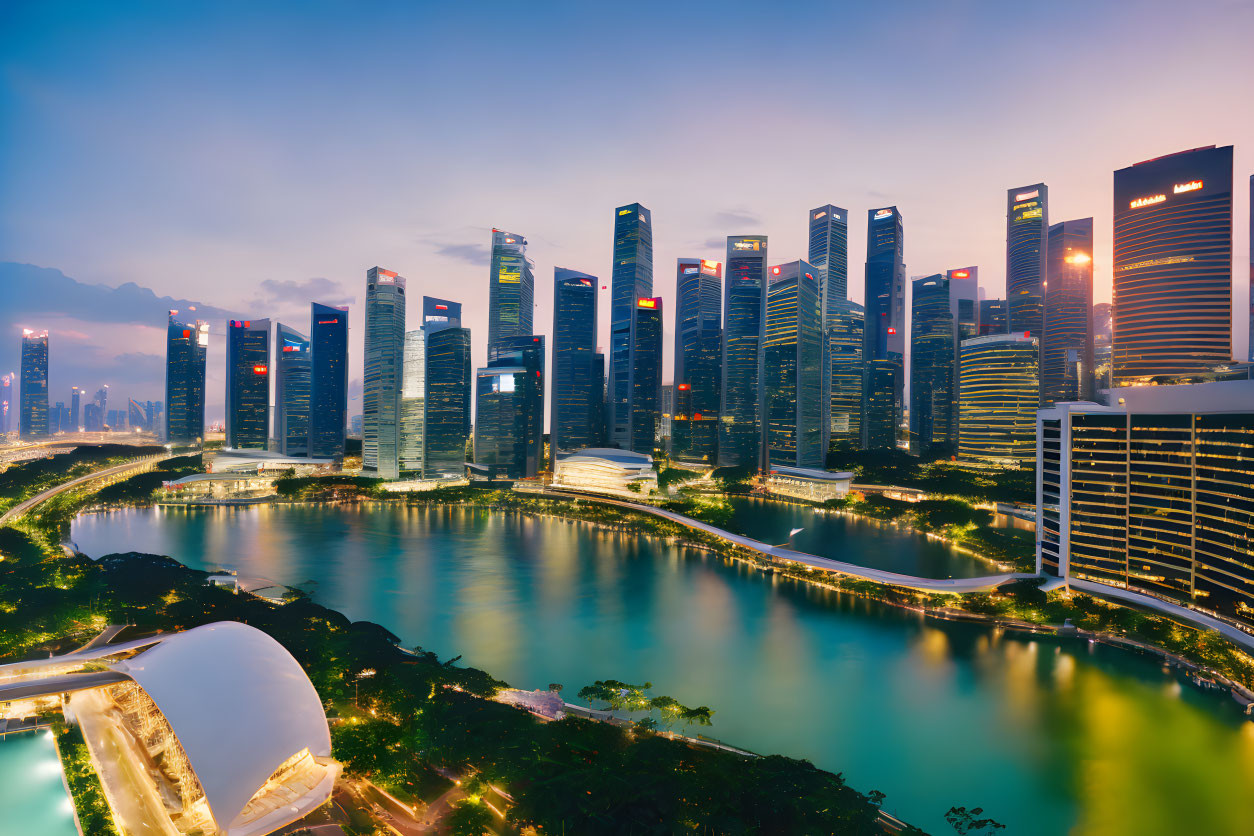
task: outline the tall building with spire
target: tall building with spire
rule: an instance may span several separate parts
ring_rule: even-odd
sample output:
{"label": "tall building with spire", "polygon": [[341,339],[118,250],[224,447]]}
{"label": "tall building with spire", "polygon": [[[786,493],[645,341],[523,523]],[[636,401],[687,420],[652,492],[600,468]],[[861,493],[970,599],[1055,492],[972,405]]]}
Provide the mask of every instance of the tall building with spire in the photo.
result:
{"label": "tall building with spire", "polygon": [[631,447],[633,434],[631,426],[632,412],[631,402],[635,311],[637,299],[653,297],[653,247],[651,213],[638,202],[615,208],[614,224],[613,259],[611,278],[610,347],[608,388],[609,422],[609,444],[626,449]]}
{"label": "tall building with spire", "polygon": [[865,272],[865,300],[864,359],[866,371],[863,401],[862,440],[864,449],[894,449],[903,409],[905,329],[905,279],[903,218],[895,206],[868,210],[868,236]]}
{"label": "tall building with spire", "polygon": [[1006,267],[1006,297],[1008,306],[1009,332],[1028,332],[1035,339],[1043,324],[1043,283],[1045,275],[1046,238],[1048,227],[1048,188],[1044,183],[1007,190]]}
{"label": "tall building with spire", "polygon": [[394,272],[374,267],[367,271],[366,311],[362,407],[363,427],[363,470],[385,479],[397,479],[399,474],[400,416],[400,395],[403,367],[403,351],[406,316],[405,279]]}

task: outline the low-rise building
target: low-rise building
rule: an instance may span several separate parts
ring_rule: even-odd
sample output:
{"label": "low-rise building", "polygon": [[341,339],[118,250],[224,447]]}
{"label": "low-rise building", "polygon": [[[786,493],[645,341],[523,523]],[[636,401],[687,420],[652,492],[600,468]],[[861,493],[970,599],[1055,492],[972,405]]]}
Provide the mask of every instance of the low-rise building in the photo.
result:
{"label": "low-rise building", "polygon": [[245,472],[213,473],[193,474],[162,483],[163,498],[168,501],[189,502],[212,500],[255,499],[276,494],[274,484],[279,474],[264,475]]}
{"label": "low-rise building", "polygon": [[765,482],[768,491],[775,494],[817,502],[842,497],[848,494],[853,477],[852,472],[836,472],[819,469],[781,466],[772,466]]}
{"label": "low-rise building", "polygon": [[205,453],[204,458],[207,473],[249,473],[279,475],[291,470],[298,476],[306,476],[338,470],[338,463],[333,459],[326,458],[292,457],[261,450],[224,449]]}
{"label": "low-rise building", "polygon": [[[623,494],[629,496],[647,496],[656,492],[658,485],[651,455],[613,448],[590,448],[559,456],[554,469],[553,487],[602,493]],[[631,485],[639,485],[636,490]]]}

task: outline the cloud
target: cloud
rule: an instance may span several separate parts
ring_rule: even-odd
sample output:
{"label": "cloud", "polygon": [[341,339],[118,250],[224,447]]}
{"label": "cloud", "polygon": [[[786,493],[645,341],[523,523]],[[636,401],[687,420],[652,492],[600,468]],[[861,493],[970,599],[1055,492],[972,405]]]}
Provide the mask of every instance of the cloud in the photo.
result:
{"label": "cloud", "polygon": [[725,237],[713,237],[705,240],[701,246],[706,249],[711,249],[721,253],[726,250],[727,242]]}
{"label": "cloud", "polygon": [[355,296],[347,295],[340,284],[324,277],[315,277],[302,281],[287,280],[281,281],[271,279],[263,280],[259,286],[271,304],[291,303],[304,304],[315,302],[334,306],[355,304]]}
{"label": "cloud", "polygon": [[489,265],[491,258],[491,248],[484,244],[444,244],[436,246],[436,254],[450,258],[467,262],[476,265]]}
{"label": "cloud", "polygon": [[[747,209],[737,208],[718,212],[713,215],[713,221],[715,225],[723,228],[734,227],[743,227],[748,228],[761,227],[764,223],[761,217]],[[737,229],[731,234],[741,234],[747,231],[746,229]]]}

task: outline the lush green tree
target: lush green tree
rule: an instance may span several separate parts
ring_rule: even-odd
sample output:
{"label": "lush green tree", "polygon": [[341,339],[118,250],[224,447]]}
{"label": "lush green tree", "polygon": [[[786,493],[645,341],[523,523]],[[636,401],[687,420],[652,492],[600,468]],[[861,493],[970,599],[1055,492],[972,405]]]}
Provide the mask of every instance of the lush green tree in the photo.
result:
{"label": "lush green tree", "polygon": [[493,815],[486,805],[478,801],[463,800],[457,803],[445,819],[445,823],[448,828],[448,832],[454,836],[481,836],[488,831],[493,819]]}
{"label": "lush green tree", "polygon": [[969,809],[964,807],[952,807],[945,813],[945,818],[958,834],[986,834],[996,830],[1005,829],[1005,825],[997,822],[991,818],[981,818],[984,811],[979,807]]}

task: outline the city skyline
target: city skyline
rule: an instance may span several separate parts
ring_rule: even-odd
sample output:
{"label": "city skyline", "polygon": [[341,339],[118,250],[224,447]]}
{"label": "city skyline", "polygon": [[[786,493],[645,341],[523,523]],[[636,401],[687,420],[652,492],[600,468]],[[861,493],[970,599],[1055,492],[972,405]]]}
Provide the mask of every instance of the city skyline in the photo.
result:
{"label": "city skyline", "polygon": [[[667,132],[682,108],[710,102],[711,93],[770,96],[769,118],[783,115],[816,90],[792,57],[767,70],[761,63],[704,70],[651,61],[661,47],[651,42],[641,56],[640,85],[630,99],[612,137],[580,127],[539,145],[529,138],[509,155],[500,141],[402,129],[421,116],[408,104],[427,84],[410,58],[391,73],[364,75],[372,66],[315,66],[303,53],[315,46],[351,47],[376,34],[361,22],[332,28],[325,8],[304,29],[273,38],[274,58],[254,68],[264,83],[185,113],[177,93],[206,72],[238,79],[203,37],[245,38],[215,14],[122,26],[109,11],[95,10],[91,23],[108,34],[87,43],[79,30],[50,22],[36,8],[13,12],[15,24],[38,25],[39,38],[6,41],[4,104],[16,117],[0,132],[6,176],[0,179],[0,259],[57,269],[87,285],[136,286],[223,312],[204,316],[218,332],[225,318],[262,316],[299,323],[308,300],[351,304],[351,413],[361,410],[362,270],[379,263],[410,277],[417,292],[445,296],[458,286],[472,333],[486,334],[486,255],[491,227],[517,229],[528,238],[539,277],[560,265],[609,279],[612,259],[609,209],[637,200],[656,215],[655,265],[690,256],[719,260],[726,235],[767,234],[780,264],[808,256],[801,213],[830,202],[849,210],[850,301],[863,302],[858,265],[865,209],[896,204],[911,223],[904,256],[911,276],[933,274],[952,264],[978,264],[989,298],[1003,296],[1005,191],[1021,183],[1048,183],[1051,219],[1094,217],[1094,301],[1111,299],[1111,172],[1142,160],[1198,146],[1235,144],[1234,308],[1246,311],[1249,209],[1244,181],[1254,166],[1254,117],[1217,92],[1195,89],[1193,79],[1212,72],[1237,81],[1254,76],[1253,60],[1230,40],[1252,16],[1248,6],[1217,4],[1192,11],[1186,22],[1151,13],[1128,19],[1100,9],[1087,14],[1085,27],[1026,10],[990,15],[975,7],[893,22],[900,58],[876,71],[877,84],[919,84],[897,114],[874,102],[866,75],[823,89],[834,105],[813,126],[831,136],[842,162],[817,175],[766,130],[724,134],[698,155]],[[126,379],[160,363],[163,324],[109,309],[80,310],[68,295],[51,303],[20,294],[1,322],[0,369],[14,371],[20,326],[64,334],[53,350],[51,392],[108,383],[140,399],[160,399],[160,385]],[[304,83],[327,79],[326,116],[347,127],[367,109],[389,108],[397,126],[363,144],[358,132],[309,130],[323,139],[276,158],[292,124],[260,108]],[[1067,101],[1072,124],[1046,122],[1026,140],[1021,131],[1032,89],[1009,96],[996,74],[1028,39],[1054,57],[1032,90],[1045,91],[1063,79],[1084,81]],[[563,75],[572,58],[527,61],[510,82],[518,89],[553,83],[553,101],[530,103],[528,118],[561,121],[590,105],[603,70],[593,68],[585,81]],[[1195,57],[1188,75],[1142,61],[1139,47],[1167,31],[1180,40],[1205,33],[1229,44]],[[420,59],[450,66],[443,104],[491,89],[495,58],[480,68],[455,61],[456,39]],[[851,66],[869,66],[890,35],[866,10],[842,10],[863,35],[847,45]],[[928,157],[913,156],[912,125],[922,120],[984,125],[977,138],[932,138]],[[656,23],[702,23],[731,47],[747,36],[703,8],[659,11]],[[210,421],[223,418],[222,340],[213,340],[206,396]],[[1142,109],[1150,95],[1190,101],[1188,117],[1145,126]],[[135,155],[135,126],[159,124],[177,134],[158,154]],[[541,10],[524,25],[540,52],[560,28],[551,13]],[[770,15],[764,26],[812,38],[797,11]],[[748,202],[732,171],[753,166],[762,185]],[[552,321],[551,288],[542,280],[535,322]],[[216,136],[241,163],[223,171],[221,154],[199,136]],[[492,108],[465,105],[465,127],[473,134]],[[674,299],[673,276],[655,270],[654,295]],[[956,52],[939,33],[969,33],[978,44]],[[1247,318],[1234,316],[1235,351],[1245,357]],[[457,24],[463,12],[443,9],[430,24]],[[414,17],[400,10],[387,22],[404,33]],[[312,128],[313,112],[294,105],[298,125]],[[29,196],[54,192],[73,196],[55,205]],[[62,66],[38,60],[49,52],[76,57]],[[672,368],[673,333],[667,321],[665,369]],[[496,21],[481,36],[489,43],[505,35]],[[601,323],[597,346],[609,351],[608,322]],[[486,347],[477,339],[473,365],[486,363]],[[109,70],[84,80],[83,63]],[[612,44],[633,36],[622,30],[605,35]],[[56,130],[16,133],[22,123]],[[720,104],[708,116],[729,123]]]}

